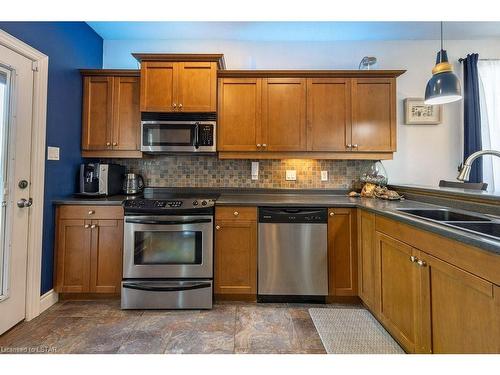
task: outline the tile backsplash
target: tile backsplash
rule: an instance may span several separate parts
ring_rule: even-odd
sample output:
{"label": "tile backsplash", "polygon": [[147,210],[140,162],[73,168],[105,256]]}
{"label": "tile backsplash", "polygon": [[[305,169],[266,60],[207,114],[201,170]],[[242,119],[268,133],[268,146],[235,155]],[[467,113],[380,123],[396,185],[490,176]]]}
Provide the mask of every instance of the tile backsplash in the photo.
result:
{"label": "tile backsplash", "polygon": [[[251,180],[251,160],[221,160],[213,156],[182,156],[158,155],[153,157],[142,159],[129,159],[114,161],[126,166],[129,172],[141,174],[144,178],[146,186],[157,187],[200,187],[267,188],[326,189],[349,189],[360,176],[370,165],[371,161],[291,159],[279,160],[259,160],[259,180]],[[296,170],[296,181],[285,181],[285,172],[288,168]],[[328,171],[328,181],[320,181],[321,171]]]}

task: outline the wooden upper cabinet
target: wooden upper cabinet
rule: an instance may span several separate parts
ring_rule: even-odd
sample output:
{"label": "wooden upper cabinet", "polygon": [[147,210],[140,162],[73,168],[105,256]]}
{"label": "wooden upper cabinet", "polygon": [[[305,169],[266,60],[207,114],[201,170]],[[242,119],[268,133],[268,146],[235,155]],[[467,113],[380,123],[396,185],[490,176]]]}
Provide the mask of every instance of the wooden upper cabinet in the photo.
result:
{"label": "wooden upper cabinet", "polygon": [[357,79],[352,79],[352,129],[351,142],[353,146],[353,151],[370,151],[389,152],[396,151],[396,98],[395,89],[396,85],[395,78],[359,78]]}
{"label": "wooden upper cabinet", "polygon": [[113,77],[105,76],[86,76],[83,81],[84,91],[83,100],[82,133],[82,150],[108,150],[111,145],[112,122],[113,110]]}
{"label": "wooden upper cabinet", "polygon": [[82,153],[84,157],[140,157],[139,147],[140,129],[139,88],[139,76],[138,71],[130,70],[82,70],[84,88],[83,90],[82,137]]}
{"label": "wooden upper cabinet", "polygon": [[356,209],[346,208],[330,208],[328,211],[329,215],[328,220],[328,254],[329,296],[357,296],[357,286],[358,282],[357,277],[357,244]]}
{"label": "wooden upper cabinet", "polygon": [[114,150],[138,150],[140,147],[140,122],[139,99],[139,77],[114,77],[114,87],[113,128],[112,145]]}
{"label": "wooden upper cabinet", "polygon": [[261,136],[261,79],[249,78],[226,78],[219,80],[219,98],[218,113],[219,117],[218,128],[218,151],[257,151],[257,144],[262,143]]}
{"label": "wooden upper cabinet", "polygon": [[492,283],[425,253],[421,252],[418,258],[425,262],[420,268],[424,275],[421,289],[425,308],[424,315],[426,319],[423,329],[424,338],[431,344],[433,353],[449,353],[460,354],[483,353],[500,353],[500,288]]}
{"label": "wooden upper cabinet", "polygon": [[351,80],[340,78],[311,78],[307,80],[307,151],[348,151],[347,145],[351,143],[351,112],[350,108],[351,94]]}
{"label": "wooden upper cabinet", "polygon": [[140,111],[151,112],[172,112],[177,111],[178,97],[177,91],[178,83],[178,73],[179,63],[156,61],[145,61],[141,63]]}
{"label": "wooden upper cabinet", "polygon": [[178,107],[179,111],[188,112],[216,112],[216,106],[217,64],[214,62],[183,62],[178,64],[178,72],[179,76],[178,83]]}
{"label": "wooden upper cabinet", "polygon": [[263,151],[305,151],[307,146],[306,139],[306,79],[300,78],[268,78],[263,80],[262,86],[262,100],[263,112],[262,125],[263,141],[262,145]]}

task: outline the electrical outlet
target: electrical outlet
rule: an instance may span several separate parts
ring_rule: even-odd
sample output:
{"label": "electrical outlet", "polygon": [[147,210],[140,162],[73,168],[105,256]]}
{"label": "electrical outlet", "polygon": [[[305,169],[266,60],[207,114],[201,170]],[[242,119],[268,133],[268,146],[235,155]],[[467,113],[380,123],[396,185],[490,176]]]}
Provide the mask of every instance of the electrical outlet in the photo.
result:
{"label": "electrical outlet", "polygon": [[251,179],[254,180],[258,180],[259,176],[259,162],[251,162]]}
{"label": "electrical outlet", "polygon": [[328,181],[328,171],[321,171],[321,181]]}
{"label": "electrical outlet", "polygon": [[296,171],[294,170],[286,170],[286,176],[285,176],[287,181],[296,181]]}
{"label": "electrical outlet", "polygon": [[60,159],[59,154],[60,156],[60,151],[59,147],[53,147],[49,146],[47,152],[47,160],[58,160]]}

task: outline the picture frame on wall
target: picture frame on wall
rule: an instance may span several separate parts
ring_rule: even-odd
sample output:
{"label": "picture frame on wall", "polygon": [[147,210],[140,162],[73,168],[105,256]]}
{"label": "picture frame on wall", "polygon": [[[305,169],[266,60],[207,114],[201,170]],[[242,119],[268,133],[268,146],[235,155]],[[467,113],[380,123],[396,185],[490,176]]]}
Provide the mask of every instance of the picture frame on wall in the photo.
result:
{"label": "picture frame on wall", "polygon": [[410,125],[436,125],[442,122],[442,105],[426,105],[423,98],[406,98],[404,101],[405,124]]}

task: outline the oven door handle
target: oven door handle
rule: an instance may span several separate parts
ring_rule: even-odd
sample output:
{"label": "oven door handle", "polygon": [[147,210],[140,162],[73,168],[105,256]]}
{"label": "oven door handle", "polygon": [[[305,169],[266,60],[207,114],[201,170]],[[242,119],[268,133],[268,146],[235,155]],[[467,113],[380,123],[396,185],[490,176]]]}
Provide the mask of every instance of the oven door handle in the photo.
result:
{"label": "oven door handle", "polygon": [[171,286],[173,285],[158,285],[139,283],[123,283],[123,288],[139,290],[150,291],[154,291],[169,292],[190,290],[201,289],[211,287],[211,283],[205,282],[199,282],[195,283],[190,283],[183,285]]}
{"label": "oven door handle", "polygon": [[206,223],[210,223],[213,221],[210,219],[198,219],[186,221],[168,221],[156,220],[130,219],[125,219],[125,223],[140,224],[162,225],[178,225],[193,224]]}

